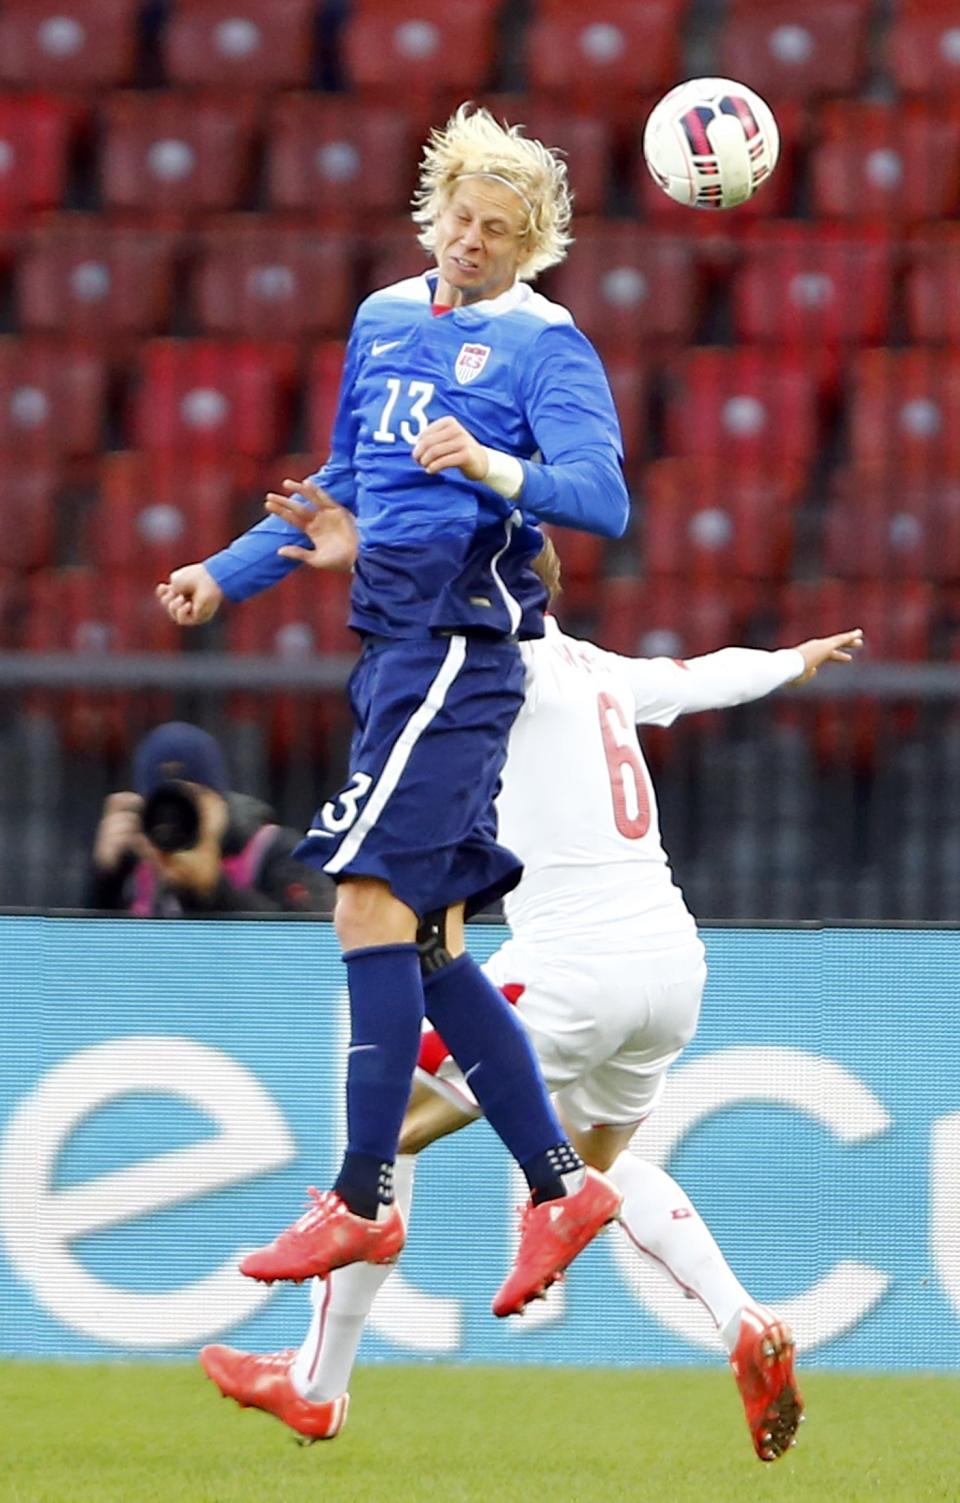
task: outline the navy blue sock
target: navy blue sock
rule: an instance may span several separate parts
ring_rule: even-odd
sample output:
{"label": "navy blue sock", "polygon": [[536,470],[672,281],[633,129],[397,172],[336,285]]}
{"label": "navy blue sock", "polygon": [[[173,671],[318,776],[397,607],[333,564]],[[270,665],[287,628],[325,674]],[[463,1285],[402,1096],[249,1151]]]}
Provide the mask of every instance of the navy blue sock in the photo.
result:
{"label": "navy blue sock", "polygon": [[466,1077],[488,1121],[525,1172],[535,1202],[565,1195],[561,1174],[580,1168],[580,1160],[567,1141],[546,1090],[529,1038],[509,1004],[466,953],[424,979],[425,1011]]}
{"label": "navy blue sock", "polygon": [[345,954],[350,995],[351,1035],[347,1074],[347,1150],[334,1189],[353,1213],[374,1219],[379,1205],[393,1201],[392,1170],[418,1052],[424,1008],[424,998],[417,945],[412,943],[361,948]]}

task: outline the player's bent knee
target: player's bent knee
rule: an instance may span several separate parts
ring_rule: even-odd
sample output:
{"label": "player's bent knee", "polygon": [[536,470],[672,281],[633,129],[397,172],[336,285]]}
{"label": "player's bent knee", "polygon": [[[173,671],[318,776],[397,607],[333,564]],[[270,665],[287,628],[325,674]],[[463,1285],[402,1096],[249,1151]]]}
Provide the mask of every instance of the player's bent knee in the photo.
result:
{"label": "player's bent knee", "polygon": [[417,930],[417,919],[413,911],[398,899],[384,882],[373,878],[352,878],[339,883],[334,917],[334,925],[342,950],[346,952],[370,946],[415,942]]}

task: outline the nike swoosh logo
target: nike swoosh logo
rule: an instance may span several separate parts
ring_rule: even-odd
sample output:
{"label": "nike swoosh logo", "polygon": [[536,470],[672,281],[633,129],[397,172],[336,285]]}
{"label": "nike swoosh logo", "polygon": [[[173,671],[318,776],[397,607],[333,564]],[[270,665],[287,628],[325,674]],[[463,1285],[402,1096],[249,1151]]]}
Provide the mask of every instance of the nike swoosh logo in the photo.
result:
{"label": "nike swoosh logo", "polygon": [[391,341],[374,341],[371,352],[374,357],[385,353],[398,346],[402,342],[399,340],[393,340]]}

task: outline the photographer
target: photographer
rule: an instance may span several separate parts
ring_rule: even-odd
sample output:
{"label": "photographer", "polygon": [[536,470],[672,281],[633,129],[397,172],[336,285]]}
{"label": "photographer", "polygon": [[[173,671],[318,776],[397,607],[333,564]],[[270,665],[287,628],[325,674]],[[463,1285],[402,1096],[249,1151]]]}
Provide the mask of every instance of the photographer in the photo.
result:
{"label": "photographer", "polygon": [[323,874],[290,858],[300,833],[271,822],[269,806],[259,800],[230,790],[222,749],[212,735],[191,724],[171,721],[152,730],[135,749],[133,772],[134,791],[116,792],[107,798],[95,838],[86,907],[161,917],[259,911],[331,911],[335,894],[333,885]]}

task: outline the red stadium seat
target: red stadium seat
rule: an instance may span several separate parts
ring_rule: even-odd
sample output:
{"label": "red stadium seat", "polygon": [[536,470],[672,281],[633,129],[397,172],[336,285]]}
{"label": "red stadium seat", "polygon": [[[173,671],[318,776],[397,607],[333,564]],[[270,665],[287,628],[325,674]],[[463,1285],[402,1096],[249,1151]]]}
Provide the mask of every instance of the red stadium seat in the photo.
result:
{"label": "red stadium seat", "polygon": [[312,353],[308,377],[306,426],[308,451],[316,456],[311,470],[319,468],[329,454],[333,424],[339,397],[345,346],[341,343],[331,341],[317,346]]}
{"label": "red stadium seat", "polygon": [[634,349],[652,339],[677,344],[692,338],[701,310],[702,297],[695,252],[691,243],[667,232],[654,231],[625,222],[605,223],[587,222],[576,226],[576,238],[566,261],[551,275],[547,294],[569,308],[582,331],[605,350]]}
{"label": "red stadium seat", "polygon": [[677,575],[694,580],[728,580],[732,577],[773,580],[785,579],[793,558],[796,511],[803,491],[803,470],[789,465],[768,473],[755,470],[738,471],[725,459],[662,459],[649,466],[644,477],[643,550],[645,568],[649,573]]}
{"label": "red stadium seat", "polygon": [[379,228],[371,231],[368,237],[363,282],[364,291],[369,292],[403,279],[420,275],[434,264],[433,260],[418,244],[415,227],[408,216],[401,220],[386,222]]}
{"label": "red stadium seat", "polygon": [[349,236],[296,229],[272,224],[259,216],[233,217],[197,238],[198,259],[192,277],[192,301],[198,328],[212,334],[284,339],[343,333],[349,325],[354,309],[354,248]]}
{"label": "red stadium seat", "polygon": [[577,218],[602,213],[607,209],[613,175],[613,131],[610,121],[597,110],[592,114],[574,114],[550,98],[532,98],[518,94],[482,95],[479,102],[487,107],[498,121],[523,125],[526,136],[562,150],[567,161],[570,184],[574,192]]}
{"label": "red stadium seat", "polygon": [[54,563],[57,530],[68,520],[57,512],[58,473],[49,464],[41,462],[27,467],[14,466],[8,463],[0,467],[0,577],[8,569],[31,570]]}
{"label": "red stadium seat", "polygon": [[304,86],[312,80],[314,51],[313,0],[176,0],[161,36],[165,73],[173,84],[258,90]]}
{"label": "red stadium seat", "polygon": [[160,339],[146,342],[141,348],[139,388],[134,403],[134,431],[138,448],[177,454],[194,462],[236,453],[254,458],[276,453],[285,446],[291,388],[296,369],[296,352],[290,345],[267,345],[244,341],[232,341]]}
{"label": "red stadium seat", "polygon": [[249,187],[256,108],[249,98],[235,95],[204,96],[147,92],[118,94],[108,97],[101,108],[104,132],[100,169],[103,202],[107,208],[144,211],[152,214],[223,210],[237,207]]}
{"label": "red stadium seat", "polygon": [[0,83],[21,86],[84,90],[129,83],[134,73],[137,45],[138,0],[6,0],[0,15]]}
{"label": "red stadium seat", "polygon": [[919,580],[955,585],[960,584],[960,478],[937,477],[911,482],[883,471],[843,471],[834,477],[832,498],[824,521],[823,571],[831,576],[892,582]]}
{"label": "red stadium seat", "polygon": [[760,599],[756,589],[737,581],[694,583],[681,576],[653,576],[643,579],[636,577],[613,577],[604,581],[600,602],[598,641],[605,647],[625,655],[687,657],[709,652],[743,640],[750,616],[756,611]]}
{"label": "red stadium seat", "polygon": [[616,406],[623,438],[625,474],[632,480],[637,475],[649,447],[650,419],[649,411],[650,391],[650,367],[630,351],[617,351],[607,355],[604,365]]}
{"label": "red stadium seat", "polygon": [[953,224],[925,226],[907,242],[908,268],[905,280],[905,297],[907,328],[910,339],[932,344],[960,345],[960,299],[956,296],[960,283],[960,226]]}
{"label": "red stadium seat", "polygon": [[853,93],[859,88],[867,62],[866,43],[869,10],[862,0],[765,0],[761,5],[751,0],[734,5],[721,28],[715,70],[718,76],[748,80],[751,87],[775,105],[785,98],[809,98],[820,95]]}
{"label": "red stadium seat", "polygon": [[15,299],[21,328],[50,333],[63,331],[92,338],[161,332],[170,315],[177,242],[173,235],[162,231],[109,226],[98,216],[76,214],[51,221],[29,234],[17,266]]}
{"label": "red stadium seat", "polygon": [[831,346],[883,341],[890,331],[895,248],[885,229],[810,224],[806,222],[779,222],[750,227],[739,241],[741,262],[733,283],[732,302],[735,332],[742,341],[804,343]]}
{"label": "red stadium seat", "polygon": [[375,217],[400,213],[408,207],[415,183],[416,149],[410,123],[402,112],[386,106],[363,104],[350,96],[303,94],[282,95],[273,106],[268,124],[267,191],[273,209],[306,212],[319,221],[350,221],[358,212]]}
{"label": "red stadium seat", "polygon": [[100,469],[99,497],[87,520],[86,545],[90,564],[112,577],[125,576],[152,585],[167,577],[171,570],[192,559],[206,557],[227,544],[239,529],[236,483],[228,465],[198,466],[183,461],[179,456],[127,451],[107,454]]}
{"label": "red stadium seat", "polygon": [[101,354],[84,344],[0,337],[0,453],[18,458],[48,462],[55,457],[91,455],[100,448],[107,393],[107,370]]}
{"label": "red stadium seat", "polygon": [[849,373],[850,398],[848,443],[850,460],[857,466],[884,468],[901,476],[960,474],[960,353],[915,348],[904,350],[870,350],[859,353]]}
{"label": "red stadium seat", "polygon": [[[934,597],[931,585],[917,580],[896,586],[889,581],[854,582],[836,579],[797,582],[782,592],[780,641],[788,644],[840,630],[861,627],[865,636],[864,660],[920,662],[929,656]],[[827,763],[869,766],[874,759],[884,730],[906,735],[913,725],[913,710],[893,711],[874,700],[859,697],[852,701],[827,701],[817,707],[814,722],[814,739],[820,758]],[[787,699],[778,710],[778,719],[789,724],[809,725],[809,707],[801,711]]]}
{"label": "red stadium seat", "polygon": [[21,646],[21,625],[25,584],[21,570],[0,567],[0,648],[7,651]]}
{"label": "red stadium seat", "polygon": [[680,57],[680,14],[683,8],[676,0],[603,0],[590,8],[589,15],[571,6],[539,8],[527,32],[527,81],[532,93],[550,97],[564,107],[596,112],[598,100],[603,102],[603,114],[628,124],[635,115],[637,95],[656,94],[677,80]]}
{"label": "red stadium seat", "polygon": [[918,4],[900,0],[887,36],[887,67],[896,86],[906,94],[926,95],[933,101],[960,93],[960,20],[953,0],[938,0],[934,3]]}
{"label": "red stadium seat", "polygon": [[23,94],[0,96],[0,230],[19,227],[30,213],[60,205],[66,193],[69,155],[77,120],[77,111],[68,101],[48,96]]}
{"label": "red stadium seat", "polygon": [[933,219],[955,212],[960,205],[960,112],[911,104],[885,105],[844,100],[824,106],[818,120],[818,142],[811,156],[811,188],[815,214],[833,219],[876,218],[900,223]]}
{"label": "red stadium seat", "polygon": [[495,62],[495,18],[489,7],[476,5],[470,0],[450,0],[446,5],[388,2],[382,5],[361,6],[351,13],[340,35],[340,62],[351,87],[395,105],[399,91],[407,108],[425,108],[436,97],[464,99],[490,85]]}
{"label": "red stadium seat", "polygon": [[665,430],[669,449],[673,454],[721,457],[737,468],[751,466],[761,471],[784,461],[809,465],[817,446],[820,369],[800,352],[741,349],[696,349],[670,368]]}
{"label": "red stadium seat", "polygon": [[[356,655],[359,639],[346,625],[349,609],[350,580],[348,575],[323,573],[301,566],[280,584],[226,612],[228,650],[235,654],[270,655],[281,661],[303,662],[327,655]],[[236,721],[268,726],[271,755],[286,760],[294,748],[327,744],[331,735],[345,730],[350,716],[343,693],[306,698],[302,692],[279,691],[266,697],[240,694],[231,697],[227,713]]]}

